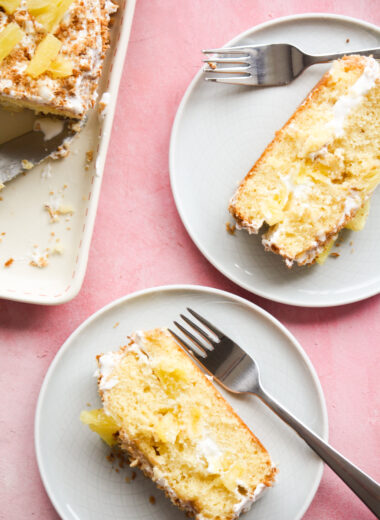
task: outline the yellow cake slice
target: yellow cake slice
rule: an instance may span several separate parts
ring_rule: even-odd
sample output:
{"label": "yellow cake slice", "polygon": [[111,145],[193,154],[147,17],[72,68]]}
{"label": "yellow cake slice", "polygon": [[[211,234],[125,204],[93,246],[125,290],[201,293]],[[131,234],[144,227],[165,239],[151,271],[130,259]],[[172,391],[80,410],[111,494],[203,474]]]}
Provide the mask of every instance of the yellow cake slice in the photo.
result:
{"label": "yellow cake slice", "polygon": [[348,224],[365,204],[380,181],[380,64],[372,58],[355,55],[334,62],[331,69],[314,88],[300,107],[280,130],[242,182],[230,202],[229,210],[236,220],[238,226],[256,234],[266,223],[269,227],[263,236],[263,244],[265,248],[281,255],[290,268],[295,262],[301,265],[313,263],[342,228]]}
{"label": "yellow cake slice", "polygon": [[0,104],[12,110],[26,108],[39,112],[59,115],[76,119],[82,119],[88,109],[94,106],[97,95],[97,88],[108,43],[111,16],[118,7],[110,0],[0,0]]}
{"label": "yellow cake slice", "polygon": [[110,444],[116,443],[129,454],[131,466],[138,466],[165,492],[172,502],[198,520],[232,520],[248,509],[264,490],[273,484],[276,470],[267,451],[227,403],[211,382],[174,340],[166,329],[156,329],[151,331],[135,333],[128,344],[117,351],[98,356],[98,386],[104,409],[82,412],[81,419]]}

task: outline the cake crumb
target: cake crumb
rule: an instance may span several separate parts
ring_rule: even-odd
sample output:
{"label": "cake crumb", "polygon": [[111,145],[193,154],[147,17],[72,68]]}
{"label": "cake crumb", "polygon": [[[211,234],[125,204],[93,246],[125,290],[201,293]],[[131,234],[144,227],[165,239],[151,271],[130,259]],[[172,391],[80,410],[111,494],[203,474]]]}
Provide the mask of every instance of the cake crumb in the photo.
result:
{"label": "cake crumb", "polygon": [[21,162],[23,169],[28,170],[32,169],[34,166],[34,164],[28,160],[25,159],[21,161]]}
{"label": "cake crumb", "polygon": [[149,498],[149,502],[153,505],[157,502],[156,501],[155,497],[151,495]]}
{"label": "cake crumb", "polygon": [[39,268],[44,268],[48,266],[48,259],[49,255],[48,250],[43,253],[42,253],[37,245],[35,245],[31,254],[30,255],[31,259],[29,263],[31,266]]}
{"label": "cake crumb", "polygon": [[125,477],[125,481],[128,483],[132,482],[131,481],[131,478],[129,477]]}
{"label": "cake crumb", "polygon": [[331,253],[330,252],[330,256],[336,258],[337,258],[341,255],[339,253],[335,252]]}
{"label": "cake crumb", "polygon": [[113,328],[117,328],[119,326],[119,322],[116,322],[113,327]]}
{"label": "cake crumb", "polygon": [[137,476],[137,473],[134,471],[132,471],[131,478],[131,480],[135,480]]}
{"label": "cake crumb", "polygon": [[230,235],[234,235],[236,230],[236,225],[229,222],[227,222],[225,228],[226,226],[226,230]]}
{"label": "cake crumb", "polygon": [[90,165],[93,160],[94,156],[94,152],[91,150],[86,152],[86,159],[85,170],[88,171],[90,167]]}
{"label": "cake crumb", "polygon": [[13,264],[14,260],[13,258],[9,258],[4,264],[4,267],[9,267]]}
{"label": "cake crumb", "polygon": [[349,244],[351,246],[353,246],[353,241],[350,241]]}
{"label": "cake crumb", "polygon": [[86,406],[91,407],[91,403],[87,402],[86,405]]}
{"label": "cake crumb", "polygon": [[346,43],[349,43],[350,42],[350,38],[347,38],[346,41]]}
{"label": "cake crumb", "polygon": [[211,62],[208,62],[209,67],[214,70],[218,67],[217,66],[214,62],[209,61]]}

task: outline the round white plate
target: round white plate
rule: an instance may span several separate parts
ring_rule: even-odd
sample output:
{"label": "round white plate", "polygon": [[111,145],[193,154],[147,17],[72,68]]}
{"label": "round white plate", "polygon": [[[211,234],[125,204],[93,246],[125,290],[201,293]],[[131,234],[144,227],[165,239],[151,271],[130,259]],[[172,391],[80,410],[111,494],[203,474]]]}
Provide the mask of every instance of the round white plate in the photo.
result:
{"label": "round white plate", "polygon": [[[317,65],[310,68],[289,86],[262,89],[206,83],[202,71],[198,73],[189,87],[179,107],[172,132],[170,151],[171,184],[178,211],[189,234],[200,250],[217,269],[241,287],[272,300],[294,305],[315,307],[345,304],[363,299],[380,292],[380,247],[378,223],[380,219],[380,189],[373,195],[370,215],[364,230],[359,233],[344,231],[344,243],[335,250],[341,254],[339,258],[328,258],[324,266],[298,267],[289,270],[278,255],[265,252],[259,235],[250,236],[243,230],[232,236],[227,233],[225,227],[227,221],[233,222],[227,210],[229,200],[240,182],[273,137],[275,132],[283,125],[330,65]],[[341,16],[316,14],[287,17],[258,26],[236,37],[228,45],[283,42],[291,43],[310,53],[326,53],[380,46],[380,28],[361,21]]]}
{"label": "round white plate", "polygon": [[[154,485],[140,473],[129,485],[124,479],[132,474],[129,468],[122,469],[117,473],[106,459],[110,449],[79,420],[80,410],[100,407],[94,371],[96,367],[95,355],[108,350],[115,350],[126,341],[126,336],[134,330],[169,326],[189,305],[203,314],[234,339],[257,359],[261,370],[263,383],[269,392],[322,437],[326,438],[328,429],[326,408],[320,384],[311,363],[298,343],[280,323],[260,308],[241,298],[219,290],[192,286],[174,286],[152,289],[127,296],[100,310],[80,326],[63,345],[49,369],[40,392],[35,421],[35,439],[38,464],[46,490],[57,511],[64,520],[138,520],[142,519],[169,520],[185,519],[184,514],[174,507]],[[244,518],[248,520],[296,520],[302,518],[316,491],[322,475],[323,464],[297,435],[254,396],[239,397],[223,394],[267,448],[279,469],[278,480],[275,486],[264,495]],[[149,503],[150,495],[156,498],[156,504]]]}

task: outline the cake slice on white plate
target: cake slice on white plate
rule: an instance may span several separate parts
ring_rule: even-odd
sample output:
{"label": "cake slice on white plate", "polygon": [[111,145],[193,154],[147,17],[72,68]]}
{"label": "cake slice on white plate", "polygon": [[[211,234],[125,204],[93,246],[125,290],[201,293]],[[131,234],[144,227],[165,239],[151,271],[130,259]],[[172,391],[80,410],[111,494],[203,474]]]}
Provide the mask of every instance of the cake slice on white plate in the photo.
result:
{"label": "cake slice on white plate", "polygon": [[82,412],[81,419],[110,444],[117,444],[129,454],[131,466],[137,466],[163,490],[173,503],[198,520],[234,520],[243,512],[247,511],[264,490],[272,486],[277,471],[267,451],[188,355],[180,348],[166,329],[156,329],[151,331],[135,333],[127,345],[116,352],[111,352],[98,356],[98,386],[104,409]]}
{"label": "cake slice on white plate", "polygon": [[336,61],[285,125],[281,128],[242,182],[230,203],[229,210],[236,220],[238,227],[245,229],[250,233],[257,233],[265,225],[269,226],[263,236],[263,244],[265,248],[281,255],[290,268],[294,263],[301,265],[313,263],[330,247],[342,228],[359,229],[363,227],[369,206],[369,200],[380,179],[380,64],[373,58],[354,55]]}

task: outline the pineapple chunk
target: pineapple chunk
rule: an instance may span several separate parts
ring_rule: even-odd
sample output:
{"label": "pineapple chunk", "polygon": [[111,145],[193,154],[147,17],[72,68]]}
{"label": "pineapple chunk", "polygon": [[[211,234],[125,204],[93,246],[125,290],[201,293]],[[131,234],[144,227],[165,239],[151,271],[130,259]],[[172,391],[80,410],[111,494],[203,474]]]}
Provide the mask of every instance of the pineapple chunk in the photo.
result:
{"label": "pineapple chunk", "polygon": [[73,65],[71,61],[62,57],[58,57],[53,61],[52,61],[47,70],[53,78],[63,78],[71,75],[73,70]]}
{"label": "pineapple chunk", "polygon": [[173,366],[166,364],[159,364],[154,367],[154,373],[159,379],[163,387],[166,394],[171,398],[175,398],[181,390],[183,386],[187,384],[189,380],[186,373],[183,369]]}
{"label": "pineapple chunk", "polygon": [[23,39],[24,33],[16,23],[12,22],[5,27],[0,33],[0,62],[10,54],[15,46]]}
{"label": "pineapple chunk", "polygon": [[326,245],[322,252],[320,253],[316,259],[316,262],[321,265],[325,263],[326,260],[329,255],[332,248],[335,242],[335,239],[331,239]]}
{"label": "pineapple chunk", "polygon": [[72,3],[73,3],[73,0],[27,0],[27,9],[46,30],[48,32],[54,32]]}
{"label": "pineapple chunk", "polygon": [[175,415],[169,412],[164,415],[156,426],[156,434],[158,441],[165,443],[175,443],[178,434],[180,430],[180,426],[177,419]]}
{"label": "pineapple chunk", "polygon": [[47,70],[51,64],[57,57],[62,45],[60,41],[52,35],[48,34],[41,42],[38,46],[35,53],[26,70],[26,73],[35,78],[37,77]]}
{"label": "pineapple chunk", "polygon": [[0,0],[0,7],[2,7],[8,14],[12,14],[19,6],[21,2],[21,0]]}
{"label": "pineapple chunk", "polygon": [[359,231],[363,229],[367,219],[369,213],[369,209],[370,205],[369,200],[364,203],[364,204],[360,210],[356,213],[355,217],[348,222],[345,227],[350,230],[357,231]]}
{"label": "pineapple chunk", "polygon": [[105,414],[104,409],[97,409],[89,411],[82,411],[80,415],[80,419],[83,423],[88,425],[92,431],[96,432],[110,447],[116,444],[115,435],[119,429],[118,425],[116,423],[113,418]]}

